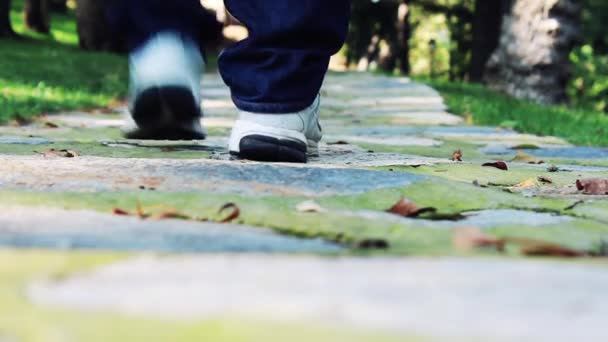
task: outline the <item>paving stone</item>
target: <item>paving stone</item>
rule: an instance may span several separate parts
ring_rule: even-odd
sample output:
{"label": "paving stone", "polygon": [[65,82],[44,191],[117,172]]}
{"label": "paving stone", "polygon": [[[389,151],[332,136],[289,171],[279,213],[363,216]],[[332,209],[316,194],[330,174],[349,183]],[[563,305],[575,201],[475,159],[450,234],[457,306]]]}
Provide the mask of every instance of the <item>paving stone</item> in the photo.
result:
{"label": "paving stone", "polygon": [[125,124],[125,118],[110,117],[97,114],[85,113],[68,113],[66,114],[60,114],[49,117],[50,121],[57,124],[62,127],[85,128],[122,128]]}
{"label": "paving stone", "polygon": [[255,195],[272,194],[306,196],[321,196],[362,193],[372,190],[391,187],[403,187],[426,178],[422,176],[403,172],[399,173],[358,169],[256,163],[250,162],[229,162],[205,160],[168,160],[101,158],[97,157],[55,158],[12,156],[0,156],[0,186],[5,189],[56,191],[110,191],[138,189],[141,185],[152,184],[158,191],[193,191],[204,190],[222,192],[231,192]]}
{"label": "paving stone", "polygon": [[49,140],[45,139],[38,138],[20,137],[11,137],[3,136],[5,137],[0,137],[0,144],[19,145],[43,145],[52,144],[53,142]]}
{"label": "paving stone", "polygon": [[401,165],[402,166],[412,166],[431,165],[448,163],[452,162],[446,158],[443,159],[393,153],[379,153],[363,149],[354,145],[330,145],[322,143],[319,148],[319,155],[310,157],[309,162],[310,165],[324,165],[328,166],[333,165],[337,166],[358,167],[370,167],[393,166]]}
{"label": "paving stone", "polygon": [[[484,229],[489,229],[503,226],[536,227],[542,227],[549,228],[554,225],[571,223],[575,220],[573,217],[562,215],[521,210],[501,209],[493,209],[467,212],[463,212],[464,219],[455,221],[448,220],[442,221],[433,221],[408,218],[398,216],[393,214],[375,211],[358,211],[340,212],[343,214],[351,215],[368,219],[374,221],[386,221],[398,223],[406,223],[422,228],[437,229],[435,228],[450,229],[460,227],[474,227]],[[586,248],[591,247],[585,243],[581,247]]]}
{"label": "paving stone", "polygon": [[70,211],[40,207],[5,207],[0,214],[0,246],[26,248],[67,249],[86,249],[185,253],[236,252],[329,253],[341,251],[341,247],[318,239],[300,239],[277,234],[269,230],[239,225],[181,221],[177,220],[143,220],[133,217],[118,216],[88,211]]}
{"label": "paving stone", "polygon": [[415,334],[426,338],[446,340],[515,341],[605,341],[608,337],[604,319],[608,316],[608,296],[604,295],[608,284],[607,264],[603,263],[588,265],[564,262],[443,258],[372,259],[354,258],[277,257],[256,255],[222,255],[184,258],[143,257],[104,267],[94,272],[54,282],[40,282],[30,286],[27,296],[36,303],[90,311],[108,311],[173,319],[208,319],[231,316],[284,321],[313,322]]}
{"label": "paving stone", "polygon": [[325,140],[329,142],[339,142],[337,141],[356,143],[361,143],[396,146],[421,146],[434,147],[439,146],[443,143],[438,140],[428,138],[413,136],[402,136],[398,137],[392,136],[375,136],[353,135],[325,135]]}
{"label": "paving stone", "polygon": [[[578,147],[572,146],[564,147],[562,146],[542,147],[538,149],[525,150],[518,150],[537,157],[546,158],[582,159],[608,159],[608,148],[596,147]],[[503,145],[495,146],[497,145],[485,147],[482,151],[488,154],[502,155],[513,154],[517,152]]]}

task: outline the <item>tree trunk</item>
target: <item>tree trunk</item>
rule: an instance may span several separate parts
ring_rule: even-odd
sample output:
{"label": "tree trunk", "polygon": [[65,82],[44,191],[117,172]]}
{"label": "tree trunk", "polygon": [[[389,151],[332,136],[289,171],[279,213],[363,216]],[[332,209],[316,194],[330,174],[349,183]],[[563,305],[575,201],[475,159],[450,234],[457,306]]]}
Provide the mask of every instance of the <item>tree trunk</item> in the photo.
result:
{"label": "tree trunk", "polygon": [[504,14],[506,1],[504,0],[476,0],[475,5],[475,11],[473,25],[473,34],[471,63],[469,73],[470,81],[475,82],[481,82],[482,80],[486,65],[492,54],[498,46],[499,42],[502,20]]}
{"label": "tree trunk", "polygon": [[398,18],[397,31],[399,44],[398,53],[400,62],[399,67],[401,74],[407,75],[411,72],[409,43],[412,32],[410,20],[411,9],[409,4],[411,0],[402,0],[398,10]]}
{"label": "tree trunk", "polygon": [[546,104],[562,103],[566,101],[566,88],[570,75],[570,67],[569,54],[581,37],[581,28],[579,19],[581,8],[580,2],[576,0],[515,0],[511,7],[510,13],[505,16],[503,21],[499,46],[488,62],[485,79],[491,88],[505,92],[515,97],[527,99]]}
{"label": "tree trunk", "polygon": [[10,20],[10,16],[11,0],[0,0],[0,37],[15,36],[15,33],[12,28]]}
{"label": "tree trunk", "polygon": [[68,9],[66,0],[50,0],[50,10],[54,12],[61,13],[66,13]]}
{"label": "tree trunk", "polygon": [[25,4],[24,15],[24,20],[28,28],[37,32],[45,34],[48,34],[50,29],[49,6],[49,0],[26,0]]}
{"label": "tree trunk", "polygon": [[115,4],[114,1],[84,0],[78,0],[76,11],[77,28],[79,39],[79,44],[82,49],[98,51],[123,52],[126,50],[126,44],[123,37],[117,36],[110,27],[106,14],[108,7]]}

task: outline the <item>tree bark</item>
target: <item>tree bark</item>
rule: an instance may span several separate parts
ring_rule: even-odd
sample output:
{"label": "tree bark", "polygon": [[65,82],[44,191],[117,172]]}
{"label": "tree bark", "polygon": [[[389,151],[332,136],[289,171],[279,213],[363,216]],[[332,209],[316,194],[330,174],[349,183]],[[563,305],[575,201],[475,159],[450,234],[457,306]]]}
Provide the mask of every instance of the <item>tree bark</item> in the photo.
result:
{"label": "tree bark", "polygon": [[581,8],[580,1],[574,0],[515,0],[509,13],[503,19],[500,42],[496,51],[489,60],[485,80],[491,88],[502,91],[515,97],[532,100],[539,103],[548,104],[564,103],[567,99],[566,88],[570,75],[570,67],[569,54],[581,37],[580,14]]}
{"label": "tree bark", "polygon": [[398,41],[399,69],[402,75],[407,75],[411,72],[409,42],[411,37],[412,31],[410,19],[411,13],[410,0],[402,0],[398,10],[398,16],[397,29]]}
{"label": "tree bark", "polygon": [[502,22],[502,18],[504,14],[506,1],[504,0],[476,0],[475,5],[475,12],[473,22],[473,34],[471,62],[469,73],[470,81],[475,82],[482,82],[486,65],[492,54],[498,46]]}
{"label": "tree bark", "polygon": [[12,27],[10,19],[10,15],[11,1],[9,0],[0,0],[0,37],[15,36],[15,33]]}
{"label": "tree bark", "polygon": [[125,52],[126,48],[126,44],[123,38],[118,36],[113,32],[106,16],[108,6],[114,5],[114,1],[84,0],[78,0],[78,5],[76,9],[76,14],[77,28],[79,39],[79,44],[82,49],[98,51],[119,52]]}
{"label": "tree bark", "polygon": [[61,13],[66,13],[68,9],[66,0],[50,0],[50,10],[54,12]]}
{"label": "tree bark", "polygon": [[37,32],[45,34],[48,34],[50,30],[49,5],[49,0],[26,0],[25,4],[24,15],[24,20],[28,28]]}

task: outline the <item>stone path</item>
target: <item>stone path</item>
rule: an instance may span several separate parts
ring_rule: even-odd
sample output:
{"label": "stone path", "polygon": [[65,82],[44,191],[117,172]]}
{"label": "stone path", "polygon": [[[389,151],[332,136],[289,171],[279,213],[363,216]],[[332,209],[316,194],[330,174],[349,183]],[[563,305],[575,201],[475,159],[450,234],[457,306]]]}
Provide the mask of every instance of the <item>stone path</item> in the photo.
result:
{"label": "stone path", "polygon": [[219,255],[183,259],[144,257],[100,269],[92,274],[78,276],[61,283],[35,283],[29,287],[29,296],[38,302],[81,310],[109,310],[131,315],[151,315],[171,319],[206,319],[225,316],[248,317],[264,317],[279,321],[298,321],[359,327],[396,333],[407,333],[441,340],[562,341],[605,341],[605,318],[608,314],[608,296],[603,295],[608,284],[608,273],[605,266],[580,266],[557,262],[527,262],[453,258],[437,259],[373,259],[353,258],[323,259],[311,257],[278,258],[259,255],[244,256]]}
{"label": "stone path", "polygon": [[[567,263],[517,258],[517,249],[500,255],[490,250],[472,251],[474,258],[458,258],[451,241],[455,228],[474,227],[492,235],[540,239],[578,249],[598,251],[608,236],[608,197],[585,195],[574,184],[581,178],[608,178],[608,149],[572,146],[562,139],[521,134],[506,128],[467,126],[460,117],[451,114],[436,91],[407,79],[348,73],[329,75],[322,91],[325,140],[308,165],[266,164],[231,159],[226,149],[227,136],[237,114],[219,77],[209,74],[204,81],[204,123],[210,134],[208,140],[193,142],[137,141],[121,138],[124,110],[63,113],[44,117],[25,127],[0,127],[0,243],[1,247],[127,251],[134,258],[65,280],[29,282],[29,299],[35,303],[78,310],[101,310],[124,314],[205,320],[224,316],[253,316],[266,320],[308,322],[439,339],[522,340],[570,340],[577,336],[589,341],[607,338],[602,322],[606,305],[602,289],[606,287],[605,260],[582,260]],[[384,212],[404,196],[422,207],[435,207],[437,212],[414,220]],[[192,220],[159,220],[113,215],[113,210],[136,212],[138,207],[147,213],[175,212]],[[240,208],[240,216],[229,225],[199,221],[219,221],[218,209],[230,201]],[[275,252],[279,255],[192,255],[191,253]],[[508,162],[509,171],[481,166],[496,159]],[[76,151],[73,159],[50,153],[49,149]],[[140,258],[139,253],[168,253],[180,256]],[[462,149],[464,162],[450,161],[453,151]],[[353,257],[361,252],[385,256],[381,259]],[[295,256],[289,253],[321,255],[325,257]]]}

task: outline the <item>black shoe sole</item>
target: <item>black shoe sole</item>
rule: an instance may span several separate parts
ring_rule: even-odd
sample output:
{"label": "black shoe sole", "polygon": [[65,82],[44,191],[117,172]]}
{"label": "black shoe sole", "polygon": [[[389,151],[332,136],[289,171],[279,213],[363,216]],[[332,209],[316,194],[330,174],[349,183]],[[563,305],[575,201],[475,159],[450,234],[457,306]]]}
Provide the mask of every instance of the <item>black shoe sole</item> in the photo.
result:
{"label": "black shoe sole", "polygon": [[190,89],[184,87],[172,86],[157,87],[150,88],[141,93],[137,98],[132,112],[133,118],[139,128],[136,131],[125,134],[128,139],[156,140],[197,140],[204,139],[205,135],[201,133],[186,129],[187,125],[201,117],[200,107]]}
{"label": "black shoe sole", "polygon": [[239,147],[241,151],[238,153],[230,152],[240,158],[256,161],[267,162],[307,163],[307,146],[303,143],[287,140],[281,140],[276,138],[259,135],[250,135],[241,139]]}

